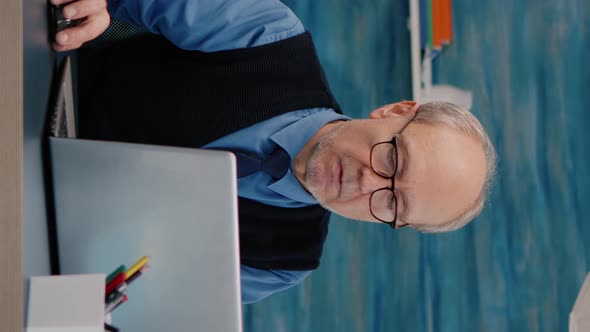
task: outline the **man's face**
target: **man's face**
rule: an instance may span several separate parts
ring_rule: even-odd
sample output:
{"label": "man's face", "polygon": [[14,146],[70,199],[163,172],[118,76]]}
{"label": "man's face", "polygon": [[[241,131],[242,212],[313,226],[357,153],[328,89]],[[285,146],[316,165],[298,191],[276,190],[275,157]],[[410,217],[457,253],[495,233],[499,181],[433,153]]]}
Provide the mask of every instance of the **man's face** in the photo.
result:
{"label": "man's face", "polygon": [[[484,181],[486,168],[483,148],[476,140],[455,130],[444,127],[426,125],[410,122],[398,139],[398,168],[395,180],[399,225],[435,225],[444,223],[457,217],[472,205],[480,194]],[[325,207],[347,218],[378,222],[370,213],[369,202],[371,194],[378,189],[391,186],[391,181],[374,173],[369,162],[371,147],[378,142],[389,141],[412,117],[414,102],[404,102],[384,106],[372,112],[369,119],[330,123],[317,133],[295,158],[293,165],[295,175],[307,190]]]}

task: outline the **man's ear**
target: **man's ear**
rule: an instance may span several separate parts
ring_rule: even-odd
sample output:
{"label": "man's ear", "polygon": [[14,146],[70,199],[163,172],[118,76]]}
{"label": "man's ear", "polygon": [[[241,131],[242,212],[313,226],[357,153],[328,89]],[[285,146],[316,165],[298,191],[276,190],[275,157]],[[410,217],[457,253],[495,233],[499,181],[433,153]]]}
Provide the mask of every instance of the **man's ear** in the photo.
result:
{"label": "man's ear", "polygon": [[391,117],[393,115],[404,115],[412,110],[412,109],[417,103],[413,101],[404,101],[401,102],[385,105],[378,108],[369,113],[369,119],[379,119]]}

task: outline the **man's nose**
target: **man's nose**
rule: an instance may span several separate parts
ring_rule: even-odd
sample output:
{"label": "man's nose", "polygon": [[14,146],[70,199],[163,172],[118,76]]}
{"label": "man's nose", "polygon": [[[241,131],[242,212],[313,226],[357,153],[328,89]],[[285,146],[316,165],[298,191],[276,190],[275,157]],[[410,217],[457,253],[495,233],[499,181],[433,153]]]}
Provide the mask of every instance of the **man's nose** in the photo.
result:
{"label": "man's nose", "polygon": [[363,194],[373,193],[376,190],[384,188],[390,188],[392,183],[390,179],[382,177],[373,171],[371,167],[365,167],[361,170],[360,189]]}

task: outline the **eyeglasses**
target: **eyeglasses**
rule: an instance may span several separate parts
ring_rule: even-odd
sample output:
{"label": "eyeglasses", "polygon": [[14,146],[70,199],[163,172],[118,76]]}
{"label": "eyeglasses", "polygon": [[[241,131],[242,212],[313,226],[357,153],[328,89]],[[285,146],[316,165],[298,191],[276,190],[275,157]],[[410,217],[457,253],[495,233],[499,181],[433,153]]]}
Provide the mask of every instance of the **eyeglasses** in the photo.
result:
{"label": "eyeglasses", "polygon": [[395,177],[398,166],[398,157],[397,140],[403,131],[415,117],[415,114],[391,140],[377,143],[372,146],[370,154],[370,165],[373,171],[378,175],[384,178],[391,180],[391,186],[378,189],[373,192],[370,197],[370,211],[373,217],[378,220],[388,225],[395,230],[397,222],[397,198],[395,194]]}

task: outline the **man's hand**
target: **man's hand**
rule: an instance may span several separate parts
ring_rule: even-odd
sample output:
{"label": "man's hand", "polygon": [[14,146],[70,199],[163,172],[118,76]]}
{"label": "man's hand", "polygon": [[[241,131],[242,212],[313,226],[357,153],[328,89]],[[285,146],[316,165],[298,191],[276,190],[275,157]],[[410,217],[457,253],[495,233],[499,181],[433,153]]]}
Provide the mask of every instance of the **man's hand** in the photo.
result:
{"label": "man's hand", "polygon": [[110,17],[107,10],[107,4],[106,0],[51,0],[52,4],[57,5],[63,5],[63,14],[65,18],[72,20],[79,19],[83,19],[82,23],[76,26],[65,29],[57,33],[52,46],[57,51],[66,51],[78,48],[84,43],[95,38],[105,31],[109,25],[110,21]]}

